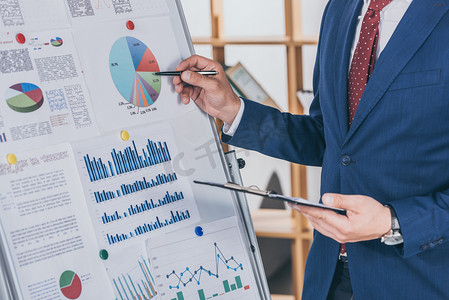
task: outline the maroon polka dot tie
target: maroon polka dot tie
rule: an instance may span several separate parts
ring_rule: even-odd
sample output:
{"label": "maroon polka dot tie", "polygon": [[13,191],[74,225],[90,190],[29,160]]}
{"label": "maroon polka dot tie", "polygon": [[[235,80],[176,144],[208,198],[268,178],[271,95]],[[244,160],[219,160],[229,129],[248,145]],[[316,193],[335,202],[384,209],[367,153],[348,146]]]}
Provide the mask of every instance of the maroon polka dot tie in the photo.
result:
{"label": "maroon polka dot tie", "polygon": [[[351,126],[354,119],[357,108],[368,81],[372,73],[375,63],[377,48],[379,34],[380,14],[381,10],[393,0],[371,0],[369,7],[364,17],[362,24],[358,43],[355,50],[350,69],[348,84],[348,99],[349,121],[349,126]],[[340,244],[340,255],[346,256],[346,249],[345,244]]]}
{"label": "maroon polka dot tie", "polygon": [[349,126],[351,126],[355,116],[355,114],[366,85],[372,73],[374,67],[376,56],[379,33],[380,15],[381,10],[393,0],[371,0],[369,7],[364,17],[361,28],[358,44],[357,44],[350,68],[348,84],[348,98],[349,120]]}

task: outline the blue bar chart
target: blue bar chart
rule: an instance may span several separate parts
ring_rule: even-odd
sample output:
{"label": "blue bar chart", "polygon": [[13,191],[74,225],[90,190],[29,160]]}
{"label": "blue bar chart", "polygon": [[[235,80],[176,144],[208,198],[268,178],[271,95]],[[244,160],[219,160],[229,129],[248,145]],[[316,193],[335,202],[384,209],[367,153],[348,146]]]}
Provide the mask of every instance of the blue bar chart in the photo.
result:
{"label": "blue bar chart", "polygon": [[188,209],[184,211],[170,211],[170,215],[164,219],[158,216],[152,221],[141,224],[134,228],[134,230],[126,233],[110,233],[106,234],[107,239],[109,244],[110,245],[125,241],[134,237],[154,231],[158,230],[170,225],[190,219],[190,214]]}
{"label": "blue bar chart", "polygon": [[153,201],[153,199],[147,200],[141,203],[134,205],[130,205],[127,210],[121,213],[117,211],[110,215],[106,213],[103,214],[102,217],[103,224],[109,223],[115,221],[141,213],[176,202],[185,198],[182,192],[175,192],[171,194],[167,191],[162,199],[158,199],[157,201]]}
{"label": "blue bar chart", "polygon": [[106,161],[104,161],[100,158],[92,157],[88,154],[84,154],[84,162],[91,182],[100,180],[149,167],[171,161],[170,151],[169,150],[166,141],[158,141],[158,142],[147,139],[147,144],[139,150],[137,148],[134,140],[131,141],[132,145],[127,147],[122,150],[118,150],[114,147],[110,152],[110,158]]}
{"label": "blue bar chart", "polygon": [[126,247],[144,241],[151,236],[179,229],[199,220],[199,215],[189,178],[178,174],[182,170],[175,165],[178,155],[177,146],[170,127],[157,124],[151,126],[129,129],[128,133],[130,140],[124,140],[117,133],[113,133],[81,143],[73,146],[76,157],[77,167],[83,184],[85,197],[90,200],[86,202],[91,216],[99,245],[105,249],[114,249]]}
{"label": "blue bar chart", "polygon": [[177,177],[176,173],[172,173],[168,174],[161,173],[151,179],[144,177],[129,184],[121,184],[119,189],[115,190],[116,191],[111,190],[107,191],[106,190],[94,192],[94,196],[97,203],[103,202],[134,193],[148,189],[168,183],[176,181]]}

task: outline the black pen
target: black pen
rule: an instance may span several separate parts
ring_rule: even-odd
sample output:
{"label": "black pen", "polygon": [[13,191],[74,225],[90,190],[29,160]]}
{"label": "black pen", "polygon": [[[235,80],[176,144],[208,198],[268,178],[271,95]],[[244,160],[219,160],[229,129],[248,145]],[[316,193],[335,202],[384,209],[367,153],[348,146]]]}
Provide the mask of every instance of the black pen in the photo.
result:
{"label": "black pen", "polygon": [[[163,76],[181,76],[181,75],[183,71],[167,71],[163,72],[157,72],[153,73],[156,75]],[[216,71],[191,71],[197,73],[201,75],[216,75],[219,73]]]}

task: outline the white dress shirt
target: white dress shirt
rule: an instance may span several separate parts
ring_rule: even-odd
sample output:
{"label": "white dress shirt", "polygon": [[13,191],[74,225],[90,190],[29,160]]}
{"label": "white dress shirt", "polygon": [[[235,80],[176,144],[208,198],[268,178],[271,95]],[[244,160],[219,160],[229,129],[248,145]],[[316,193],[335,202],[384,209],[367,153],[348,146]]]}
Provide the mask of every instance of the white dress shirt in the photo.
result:
{"label": "white dress shirt", "polygon": [[[382,51],[383,51],[409,6],[413,0],[392,0],[392,2],[381,11],[380,18],[378,47],[377,48],[376,59],[378,59]],[[357,34],[355,36],[351,52],[351,60],[349,63],[350,66],[359,38],[363,19],[368,9],[371,0],[364,0],[364,4],[358,18],[358,25],[356,30]],[[239,111],[232,124],[233,125],[224,124],[223,131],[226,135],[233,136],[239,125],[240,124],[244,109],[244,103],[242,99]]]}

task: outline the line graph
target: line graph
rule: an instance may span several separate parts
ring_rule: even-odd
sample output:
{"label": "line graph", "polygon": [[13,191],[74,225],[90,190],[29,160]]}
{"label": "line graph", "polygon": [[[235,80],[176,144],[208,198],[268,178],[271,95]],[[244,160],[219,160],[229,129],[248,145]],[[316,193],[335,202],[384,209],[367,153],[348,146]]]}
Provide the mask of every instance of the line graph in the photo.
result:
{"label": "line graph", "polygon": [[189,299],[205,300],[221,296],[222,300],[241,299],[249,299],[254,300],[258,299],[256,294],[255,283],[248,256],[242,245],[236,218],[232,217],[201,225],[204,234],[200,236],[196,235],[194,227],[190,234],[184,230],[183,232],[174,231],[162,237],[153,237],[148,240],[148,249],[152,264],[152,268],[161,300],[180,300]]}
{"label": "line graph", "polygon": [[[203,272],[210,276],[214,277],[219,278],[219,268],[220,262],[229,270],[237,271],[238,270],[243,270],[242,264],[237,262],[232,255],[228,260],[218,246],[216,242],[214,243],[215,259],[215,272],[202,266],[194,271],[190,271],[189,267],[186,267],[185,270],[178,275],[174,269],[170,274],[166,275],[167,279],[173,276],[178,278],[178,284],[175,286],[170,285],[169,288],[172,289],[179,289],[181,284],[185,287],[194,280],[199,286],[201,283],[201,276]],[[191,277],[184,281],[183,278],[186,274]],[[232,262],[235,266],[233,267],[228,263]]]}

